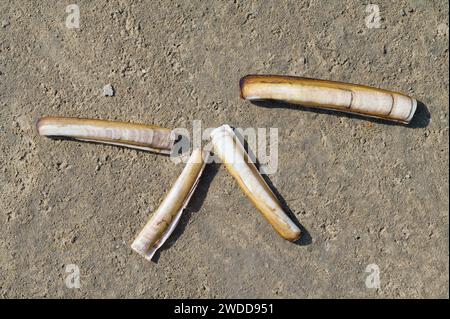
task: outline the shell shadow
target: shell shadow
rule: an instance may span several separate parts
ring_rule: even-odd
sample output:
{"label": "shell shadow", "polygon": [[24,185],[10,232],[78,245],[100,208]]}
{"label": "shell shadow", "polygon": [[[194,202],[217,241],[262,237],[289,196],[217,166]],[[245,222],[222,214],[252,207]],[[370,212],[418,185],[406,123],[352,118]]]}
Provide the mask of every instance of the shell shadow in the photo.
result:
{"label": "shell shadow", "polygon": [[268,100],[261,100],[257,101],[249,101],[253,104],[260,107],[269,108],[281,108],[298,110],[331,115],[337,117],[345,117],[354,119],[363,120],[379,124],[394,126],[402,126],[408,128],[423,128],[429,125],[431,121],[431,115],[427,106],[421,101],[417,101],[417,108],[415,114],[413,118],[409,124],[405,124],[376,118],[368,117],[363,115],[341,112],[337,110],[330,110],[299,105],[294,104],[280,101]]}
{"label": "shell shadow", "polygon": [[290,208],[285,200],[280,193],[279,193],[270,180],[267,175],[261,174],[263,178],[269,186],[279,201],[284,211],[288,216],[299,228],[301,232],[301,237],[296,241],[291,243],[300,246],[306,246],[312,244],[312,238],[308,230],[300,223],[298,221],[296,216]]}

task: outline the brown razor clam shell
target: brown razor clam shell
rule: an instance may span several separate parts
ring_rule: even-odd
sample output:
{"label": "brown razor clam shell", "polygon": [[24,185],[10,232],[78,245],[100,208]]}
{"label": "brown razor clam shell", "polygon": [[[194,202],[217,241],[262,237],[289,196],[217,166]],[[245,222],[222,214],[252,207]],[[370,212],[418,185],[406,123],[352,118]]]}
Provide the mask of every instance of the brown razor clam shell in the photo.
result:
{"label": "brown razor clam shell", "polygon": [[232,128],[228,124],[217,128],[211,132],[211,137],[215,152],[223,162],[230,173],[236,180],[241,188],[254,205],[261,213],[277,232],[281,236],[285,239],[291,241],[295,241],[299,239],[301,235],[301,231],[297,225],[287,216],[278,200],[259,172],[235,134]]}
{"label": "brown razor clam shell", "polygon": [[150,261],[154,254],[172,233],[184,209],[188,203],[197,185],[205,166],[207,153],[200,149],[195,149],[192,153],[184,169],[158,208],[131,245],[132,249]]}
{"label": "brown razor clam shell", "polygon": [[122,146],[159,153],[170,154],[174,143],[174,140],[170,129],[150,125],[113,121],[93,119],[87,119],[64,117],[43,117],[38,120],[36,126],[39,134],[44,136],[61,137],[65,137],[83,141],[95,142]]}
{"label": "brown razor clam shell", "polygon": [[287,103],[340,111],[404,123],[409,123],[413,117],[417,107],[417,100],[403,94],[386,90],[360,85],[316,79],[288,76],[264,75],[247,75],[240,80],[241,97],[248,100],[267,100],[282,101]]}

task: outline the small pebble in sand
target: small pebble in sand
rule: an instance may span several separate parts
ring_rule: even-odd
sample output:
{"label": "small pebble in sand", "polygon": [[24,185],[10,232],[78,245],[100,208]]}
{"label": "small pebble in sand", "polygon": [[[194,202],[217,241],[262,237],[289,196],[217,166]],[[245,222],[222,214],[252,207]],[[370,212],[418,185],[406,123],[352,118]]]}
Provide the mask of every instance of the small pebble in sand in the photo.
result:
{"label": "small pebble in sand", "polygon": [[114,89],[111,84],[108,84],[103,87],[103,96],[110,96],[108,97],[114,96]]}
{"label": "small pebble in sand", "polygon": [[2,20],[1,24],[2,28],[5,28],[10,25],[9,21],[3,20]]}

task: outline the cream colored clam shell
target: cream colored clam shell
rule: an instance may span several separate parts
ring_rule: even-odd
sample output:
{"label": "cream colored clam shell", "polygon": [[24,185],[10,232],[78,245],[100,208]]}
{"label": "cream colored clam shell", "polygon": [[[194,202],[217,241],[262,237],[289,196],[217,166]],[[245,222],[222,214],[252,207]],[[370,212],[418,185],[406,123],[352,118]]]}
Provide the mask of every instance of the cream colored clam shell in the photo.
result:
{"label": "cream colored clam shell", "polygon": [[183,211],[190,199],[198,183],[200,177],[204,169],[206,161],[206,152],[200,149],[195,149],[192,153],[184,169],[166,196],[163,201],[131,245],[132,249],[144,257],[148,260],[152,259],[155,253],[169,237],[177,225]]}
{"label": "cream colored clam shell", "polygon": [[365,86],[329,81],[287,76],[254,75],[250,75],[241,79],[240,83],[241,91],[241,97],[250,100],[275,100],[312,107],[336,110],[405,123],[409,123],[414,116],[417,106],[417,100],[400,93]]}
{"label": "cream colored clam shell", "polygon": [[44,136],[65,137],[72,138],[78,140],[102,143],[123,146],[131,148],[166,154],[170,154],[175,140],[171,134],[171,130],[151,125],[137,124],[122,122],[92,119],[84,119],[64,117],[42,117],[37,123],[37,129],[39,134]]}
{"label": "cream colored clam shell", "polygon": [[253,162],[251,162],[248,155],[242,145],[229,125],[224,125],[212,131],[211,136],[214,151],[221,159],[230,173],[236,180],[244,192],[256,207],[279,234],[284,238],[290,241],[294,241],[300,238],[301,232],[297,226],[286,214],[283,210],[279,202],[257,169]]}

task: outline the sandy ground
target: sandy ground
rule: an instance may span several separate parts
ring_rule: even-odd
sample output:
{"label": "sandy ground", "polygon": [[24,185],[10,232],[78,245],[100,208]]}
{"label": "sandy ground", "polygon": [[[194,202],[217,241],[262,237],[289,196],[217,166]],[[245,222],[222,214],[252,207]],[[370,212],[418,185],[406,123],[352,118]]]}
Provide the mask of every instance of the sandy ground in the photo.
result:
{"label": "sandy ground", "polygon": [[[381,28],[366,28],[366,1],[81,1],[77,1],[81,11],[80,29],[68,29],[65,25],[67,2],[1,0],[0,5],[0,296],[4,298],[21,297],[156,297],[267,297],[271,298],[356,297],[370,298],[411,297],[449,297],[449,270],[449,153],[448,142],[449,100],[448,3],[444,1],[376,1],[381,11]],[[76,116],[139,122],[192,129],[192,120],[201,120],[204,128],[228,123],[236,127],[279,127],[279,170],[268,177],[306,232],[302,241],[296,245],[282,240],[249,202],[227,171],[220,165],[209,166],[174,236],[159,254],[157,262],[149,263],[130,249],[131,242],[184,167],[172,163],[169,158],[122,148],[69,141],[55,141],[37,136],[33,122],[42,115]],[[253,105],[239,98],[238,78],[250,73],[288,74],[365,84],[399,91],[414,96],[423,103],[410,126],[397,125],[338,114]],[[380,289],[366,288],[367,265],[376,263],[380,272]],[[68,264],[80,267],[80,289],[65,287]],[[115,88],[115,97],[102,97],[102,87],[110,83]]]}

